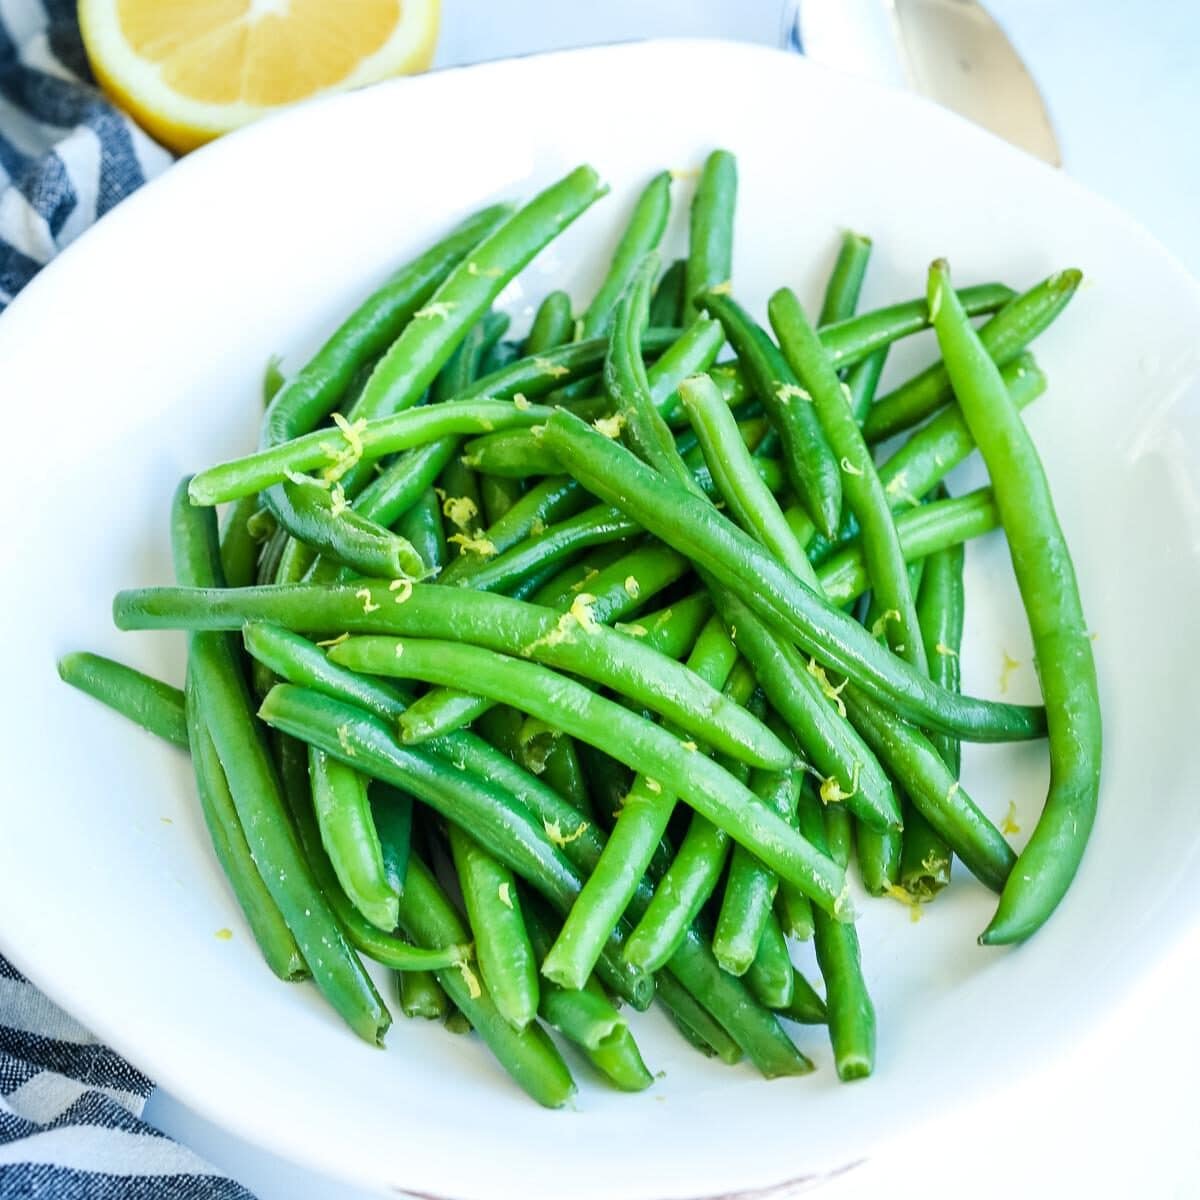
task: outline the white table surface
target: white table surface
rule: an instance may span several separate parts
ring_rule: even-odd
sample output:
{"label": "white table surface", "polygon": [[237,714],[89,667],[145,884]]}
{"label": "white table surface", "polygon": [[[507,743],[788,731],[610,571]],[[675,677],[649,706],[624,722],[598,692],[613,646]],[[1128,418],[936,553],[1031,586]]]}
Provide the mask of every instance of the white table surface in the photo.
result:
{"label": "white table surface", "polygon": [[[1012,1087],[944,1117],[898,1144],[879,1148],[868,1162],[818,1189],[823,1200],[845,1200],[919,1188],[925,1194],[1119,1196],[1165,1198],[1200,1196],[1200,1154],[1193,1080],[1200,1074],[1200,937],[1200,931],[1153,976],[1139,981],[1127,1001],[1055,1063],[1014,1063]],[[1116,0],[990,0],[989,7],[1009,33],[1046,97],[1069,174],[1127,210],[1200,276],[1200,159],[1195,132],[1200,113],[1196,58],[1200,45],[1200,0],[1156,0],[1142,5]],[[642,36],[703,35],[775,42],[781,5],[769,0],[566,0],[443,0],[444,18],[438,65]],[[194,1115],[169,1095],[158,1091],[146,1109],[148,1119],[241,1181],[262,1200],[358,1200],[367,1194],[325,1180],[254,1148]]]}

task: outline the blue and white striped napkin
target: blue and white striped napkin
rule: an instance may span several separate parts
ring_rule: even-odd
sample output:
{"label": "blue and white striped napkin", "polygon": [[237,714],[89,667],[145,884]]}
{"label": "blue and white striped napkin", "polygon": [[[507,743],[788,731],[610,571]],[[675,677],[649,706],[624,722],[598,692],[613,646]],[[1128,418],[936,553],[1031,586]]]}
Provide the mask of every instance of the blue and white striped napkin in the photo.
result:
{"label": "blue and white striped napkin", "polygon": [[[0,955],[0,1200],[252,1200],[248,1191],[139,1119],[154,1084],[50,1002]],[[171,157],[108,103],[94,86],[80,39],[73,0],[0,0],[0,310],[47,261],[123,198],[170,163]]]}

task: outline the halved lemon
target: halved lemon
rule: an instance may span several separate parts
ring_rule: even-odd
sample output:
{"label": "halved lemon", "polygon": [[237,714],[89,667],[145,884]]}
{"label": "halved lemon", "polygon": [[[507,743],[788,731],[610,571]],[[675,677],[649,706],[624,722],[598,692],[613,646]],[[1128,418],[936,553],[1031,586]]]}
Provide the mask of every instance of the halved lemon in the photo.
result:
{"label": "halved lemon", "polygon": [[395,75],[423,71],[432,60],[438,28],[439,0],[80,0],[79,13],[83,37],[94,72],[102,87],[157,140],[181,153],[292,102],[326,92],[345,90]]}

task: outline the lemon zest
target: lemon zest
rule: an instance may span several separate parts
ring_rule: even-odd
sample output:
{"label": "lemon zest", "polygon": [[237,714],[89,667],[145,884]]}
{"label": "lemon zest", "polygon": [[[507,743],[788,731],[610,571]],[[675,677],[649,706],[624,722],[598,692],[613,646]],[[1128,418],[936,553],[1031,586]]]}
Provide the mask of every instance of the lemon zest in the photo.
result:
{"label": "lemon zest", "polygon": [[645,626],[637,623],[630,624],[624,623],[617,623],[614,628],[619,632],[629,636],[641,638],[648,635],[648,631]]}
{"label": "lemon zest", "polygon": [[412,596],[414,591],[414,585],[412,580],[408,579],[394,579],[389,584],[389,590],[397,593],[393,600],[397,604],[402,604],[409,600]]}
{"label": "lemon zest", "polygon": [[732,294],[732,280],[725,280],[714,285],[707,289],[709,294],[719,296]]}
{"label": "lemon zest", "polygon": [[413,315],[413,319],[444,319],[448,318],[452,310],[456,306],[455,302],[448,302],[441,301],[431,303],[417,310]]}
{"label": "lemon zest", "polygon": [[331,507],[330,512],[332,517],[337,518],[348,509],[349,505],[344,488],[341,483],[333,483],[331,491]]}
{"label": "lemon zest", "polygon": [[598,418],[593,422],[593,428],[611,440],[617,440],[625,424],[624,414],[617,412],[608,417]]}
{"label": "lemon zest", "polygon": [[842,790],[840,783],[836,776],[830,775],[823,780],[819,789],[820,798],[825,805],[840,803],[856,795],[859,789],[859,779],[861,771],[861,763],[856,761],[854,765],[851,782],[851,790],[847,792]]}
{"label": "lemon zest", "polygon": [[467,529],[472,519],[478,515],[478,506],[470,496],[454,497],[444,497],[442,505],[443,515],[449,519],[458,529]]}
{"label": "lemon zest", "polygon": [[870,633],[873,637],[878,638],[884,635],[888,622],[893,620],[899,622],[901,619],[901,615],[898,610],[892,609],[888,609],[879,616],[872,625]]}
{"label": "lemon zest", "polygon": [[515,408],[521,411],[525,411],[531,408],[531,403],[523,393],[518,392],[513,397],[513,404]]}
{"label": "lemon zest", "polygon": [[941,642],[935,643],[935,651],[939,656],[957,658],[959,652]]}
{"label": "lemon zest", "polygon": [[381,606],[372,602],[372,592],[370,588],[365,587],[355,592],[355,597],[363,601],[363,612],[367,615],[378,610]]}
{"label": "lemon zest", "polygon": [[829,680],[825,669],[814,658],[810,657],[807,669],[808,673],[818,680],[824,696],[834,702],[840,716],[847,717],[846,707],[841,694],[847,685],[848,679],[844,679],[840,685],[834,687]]}
{"label": "lemon zest", "polygon": [[552,843],[561,848],[572,843],[582,837],[590,827],[588,822],[584,821],[570,834],[564,834],[561,827],[557,821],[550,821],[543,818],[543,825],[547,836]]}
{"label": "lemon zest", "polygon": [[462,958],[455,964],[461,973],[471,999],[479,999],[482,995],[482,988],[476,975],[466,958]]}
{"label": "lemon zest", "polygon": [[843,456],[841,460],[840,465],[843,471],[848,474],[861,477],[864,473],[863,469],[856,466],[852,463],[848,457]]}
{"label": "lemon zest", "polygon": [[1007,693],[1012,672],[1020,667],[1021,663],[1010,656],[1006,650],[1002,650],[1002,665],[998,688],[1001,694]]}
{"label": "lemon zest", "polygon": [[533,360],[533,366],[540,372],[553,378],[558,378],[570,374],[569,368],[542,357],[535,357]]}
{"label": "lemon zest", "polygon": [[336,637],[316,642],[317,647],[329,647],[341,644],[350,639],[350,634],[347,630]]}
{"label": "lemon zest", "polygon": [[475,277],[492,278],[500,278],[503,274],[503,270],[497,267],[489,268],[480,268],[477,263],[470,260],[467,264],[467,273]]}
{"label": "lemon zest", "polygon": [[810,403],[812,398],[808,391],[798,385],[789,383],[784,383],[777,386],[775,390],[776,397],[782,404],[787,405],[793,399],[799,399]]}
{"label": "lemon zest", "polygon": [[691,740],[681,742],[682,749],[691,752],[697,752],[699,748],[697,742]]}
{"label": "lemon zest", "polygon": [[494,542],[484,536],[482,530],[477,530],[474,536],[461,533],[452,535],[446,540],[459,545],[463,553],[474,553],[484,557],[494,557],[498,552]]}
{"label": "lemon zest", "polygon": [[499,900],[509,909],[513,911],[514,907],[510,892],[510,883],[504,882],[498,886],[498,894]]}
{"label": "lemon zest", "polygon": [[640,584],[634,575],[628,575],[623,582],[623,587],[625,591],[631,599],[637,599],[640,594]]}
{"label": "lemon zest", "polygon": [[1006,835],[1013,835],[1021,833],[1020,827],[1016,820],[1017,810],[1015,801],[1010,801],[1008,808],[1000,828],[1001,832]]}
{"label": "lemon zest", "polygon": [[884,889],[884,895],[901,903],[909,909],[910,921],[914,923],[920,920],[922,915],[920,902],[903,888],[895,884],[889,884]]}
{"label": "lemon zest", "polygon": [[662,793],[662,786],[660,782],[648,777],[645,780],[646,789],[657,795]]}

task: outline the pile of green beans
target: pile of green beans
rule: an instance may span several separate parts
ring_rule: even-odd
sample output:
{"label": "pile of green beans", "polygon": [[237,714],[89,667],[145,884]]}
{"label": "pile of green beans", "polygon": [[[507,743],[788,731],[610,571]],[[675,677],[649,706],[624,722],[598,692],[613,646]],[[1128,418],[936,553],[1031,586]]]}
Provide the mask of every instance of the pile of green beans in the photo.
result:
{"label": "pile of green beans", "polygon": [[[1022,411],[1047,385],[1027,346],[1068,306],[1081,275],[1063,270],[1019,295],[997,282],[951,291],[945,263],[933,264],[925,297],[858,312],[873,247],[868,237],[844,233],[815,322],[787,285],[770,296],[765,326],[738,299],[733,238],[738,172],[732,153],[713,151],[690,197],[687,254],[660,269],[676,178],[659,172],[638,195],[592,296],[550,291],[519,340],[493,304],[511,279],[606,191],[591,167],[579,167],[521,207],[494,206],[472,216],[364,299],[306,364],[269,363],[259,448],[182,481],[170,511],[176,584],[119,592],[112,608],[119,629],[184,631],[189,653],[181,688],[92,653],[67,654],[61,678],[190,755],[212,846],[268,969],[283,980],[310,980],[359,1037],[381,1043],[391,1021],[381,972],[396,972],[400,1013],[475,1032],[519,1088],[546,1107],[567,1104],[576,1087],[562,1042],[599,1083],[631,1092],[653,1086],[632,1014],[660,1004],[686,1042],[723,1063],[747,1062],[768,1078],[812,1071],[802,1026],[824,1026],[838,1077],[859,1080],[873,1073],[877,1025],[858,925],[864,892],[926,905],[967,874],[1000,897],[982,944],[1016,943],[1036,932],[1063,898],[1083,854],[1100,787],[1100,713],[1095,671],[1070,555]],[[961,691],[965,542],[998,530],[1007,537],[1036,652],[1046,707],[997,703]],[[962,744],[1046,737],[1051,790],[1029,845],[1019,855],[964,788]],[[875,399],[891,344],[932,327],[942,359]],[[942,481],[979,448],[991,487],[952,498]],[[876,444],[931,417],[882,461]]]}

